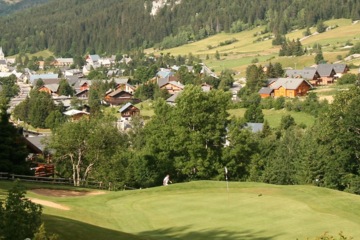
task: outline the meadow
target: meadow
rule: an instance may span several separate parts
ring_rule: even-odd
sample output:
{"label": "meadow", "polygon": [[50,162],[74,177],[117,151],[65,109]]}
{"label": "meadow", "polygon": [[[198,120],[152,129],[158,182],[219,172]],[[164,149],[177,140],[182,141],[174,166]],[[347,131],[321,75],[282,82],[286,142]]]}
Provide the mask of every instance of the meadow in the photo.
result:
{"label": "meadow", "polygon": [[[175,183],[165,187],[113,192],[103,191],[103,194],[89,195],[74,197],[58,197],[41,195],[31,191],[31,188],[46,188],[46,186],[27,184],[29,189],[27,197],[45,200],[66,206],[71,210],[63,210],[51,207],[44,207],[43,216],[48,232],[57,233],[61,239],[164,239],[242,239],[268,240],[312,239],[326,232],[335,236],[341,232],[356,239],[360,238],[360,196],[314,186],[283,186],[260,183],[242,182],[229,182],[228,187],[225,181],[196,181],[184,183]],[[2,181],[0,187],[0,194],[4,194],[6,189],[10,187],[10,183]]]}
{"label": "meadow", "polygon": [[[290,68],[300,69],[306,66],[314,65],[314,59],[315,55],[311,53],[312,47],[316,44],[322,45],[323,56],[330,63],[339,61],[339,58],[343,58],[348,55],[349,50],[346,46],[349,44],[355,44],[360,41],[360,23],[356,22],[353,23],[350,19],[332,19],[334,20],[325,21],[325,25],[333,27],[331,30],[305,38],[303,32],[307,29],[297,29],[285,35],[288,40],[301,39],[302,46],[310,50],[307,55],[296,57],[278,57],[280,46],[272,46],[272,39],[265,37],[269,33],[263,34],[258,34],[265,29],[265,26],[260,26],[253,29],[244,31],[237,33],[221,33],[196,42],[191,43],[171,49],[166,49],[161,51],[156,49],[148,49],[144,52],[157,54],[164,53],[169,53],[174,56],[181,55],[187,55],[190,53],[198,57],[212,69],[218,73],[225,69],[232,69],[237,73],[237,77],[244,77],[246,68],[250,63],[258,63],[264,65],[270,62],[280,62],[284,68]],[[232,39],[237,39],[232,44],[220,46],[221,43]],[[214,58],[217,50],[220,54],[220,59]],[[316,27],[312,27],[309,32],[316,33]],[[358,61],[351,61],[348,63],[358,64]],[[261,37],[265,38],[260,41],[257,40]]]}

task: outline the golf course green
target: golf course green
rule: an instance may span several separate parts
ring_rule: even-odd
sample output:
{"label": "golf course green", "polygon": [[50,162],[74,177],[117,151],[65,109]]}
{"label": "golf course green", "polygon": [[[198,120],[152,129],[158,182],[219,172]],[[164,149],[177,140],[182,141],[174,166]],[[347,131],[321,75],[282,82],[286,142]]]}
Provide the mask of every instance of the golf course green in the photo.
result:
{"label": "golf course green", "polygon": [[42,193],[38,190],[28,190],[27,195],[30,199],[36,199],[56,203],[55,207],[44,204],[43,217],[47,231],[58,234],[61,239],[193,239],[254,239],[258,240],[283,239],[312,239],[326,232],[337,236],[340,232],[355,239],[360,239],[360,196],[338,191],[312,186],[283,186],[258,183],[251,183],[229,182],[228,189],[226,182],[206,181],[197,181],[147,189],[112,192],[104,191],[96,191],[92,193],[76,196],[61,195],[57,196]]}

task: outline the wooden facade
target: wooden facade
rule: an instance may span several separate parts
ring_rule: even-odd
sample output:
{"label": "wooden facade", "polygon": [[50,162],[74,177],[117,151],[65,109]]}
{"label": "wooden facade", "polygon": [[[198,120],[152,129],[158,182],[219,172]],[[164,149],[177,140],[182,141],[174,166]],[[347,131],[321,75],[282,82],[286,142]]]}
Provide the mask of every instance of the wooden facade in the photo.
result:
{"label": "wooden facade", "polygon": [[140,110],[136,107],[130,103],[128,103],[122,107],[119,111],[121,115],[121,117],[125,118],[129,118],[133,116],[138,115],[140,114]]}
{"label": "wooden facade", "polygon": [[299,96],[303,96],[307,94],[308,92],[312,87],[312,85],[307,81],[303,79],[295,78],[280,78],[270,87],[275,90],[274,91],[274,96],[275,98],[280,97],[286,97],[293,98]]}
{"label": "wooden facade", "polygon": [[181,91],[184,89],[184,86],[180,83],[172,81],[170,82],[168,82],[161,86],[160,89],[164,89],[168,91],[169,95],[170,93],[171,95]]}
{"label": "wooden facade", "polygon": [[141,101],[138,99],[133,98],[133,95],[130,93],[119,89],[116,90],[111,92],[106,95],[104,100],[109,104],[114,105],[120,105],[129,102],[131,102],[136,103]]}

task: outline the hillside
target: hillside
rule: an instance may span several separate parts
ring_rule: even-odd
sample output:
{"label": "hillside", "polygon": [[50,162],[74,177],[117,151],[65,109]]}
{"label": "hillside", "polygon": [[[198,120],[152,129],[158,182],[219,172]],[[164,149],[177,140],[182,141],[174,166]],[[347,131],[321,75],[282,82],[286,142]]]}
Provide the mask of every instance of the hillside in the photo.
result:
{"label": "hillside", "polygon": [[[218,0],[214,1],[200,0],[179,1],[167,0],[165,4],[160,4],[159,8],[153,8],[159,1],[151,1],[139,0],[125,1],[109,0],[105,1],[89,0],[67,0],[53,1],[1,18],[0,23],[3,27],[0,39],[0,44],[5,51],[5,55],[13,55],[20,52],[28,52],[33,53],[45,49],[49,49],[59,56],[68,56],[81,55],[85,53],[112,54],[121,53],[132,49],[154,47],[167,48],[184,44],[190,41],[197,41],[222,32],[226,33],[243,31],[260,25],[267,26],[267,32],[277,34],[284,34],[294,29],[314,26],[318,21],[336,18],[346,18],[356,20],[360,18],[360,2],[353,0],[330,0],[325,2],[304,0],[268,1],[263,0],[249,1],[238,0],[224,1]],[[25,0],[18,4],[25,4]]]}
{"label": "hillside", "polygon": [[14,13],[18,11],[22,11],[22,10],[33,7],[49,2],[49,0],[1,0],[0,3],[0,16],[9,15]]}
{"label": "hillside", "polygon": [[[332,235],[336,235],[342,231],[345,236],[351,236],[355,239],[360,238],[360,213],[359,196],[333,190],[311,186],[284,186],[254,183],[229,182],[228,190],[225,182],[201,181],[192,182],[148,189],[114,192],[103,192],[95,191],[91,194],[77,194],[80,196],[70,196],[74,191],[68,192],[61,190],[62,197],[56,195],[56,191],[44,191],[45,186],[27,185],[31,187],[42,188],[35,191],[28,191],[28,198],[45,201],[44,218],[48,232],[58,233],[61,239],[184,239],[260,239],[265,240],[312,239],[326,232]],[[66,206],[69,210],[60,209],[54,206]],[[50,203],[58,203],[51,207]]]}
{"label": "hillside", "polygon": [[[261,42],[256,40],[269,34],[262,34],[258,35],[259,32],[264,31],[265,26],[261,26],[254,29],[243,31],[239,33],[221,33],[202,40],[177,47],[160,51],[152,48],[146,50],[146,53],[161,54],[169,53],[175,56],[182,54],[186,55],[190,53],[201,58],[205,63],[217,72],[222,70],[228,68],[240,73],[239,76],[244,76],[246,67],[256,59],[260,64],[264,65],[270,62],[280,62],[284,68],[290,67],[300,69],[304,67],[313,65],[315,55],[309,54],[297,57],[278,57],[280,46],[272,46],[272,39],[265,39]],[[304,48],[311,49],[315,43],[323,46],[322,50],[326,59],[330,62],[337,62],[339,54],[343,59],[348,53],[350,48],[344,47],[348,44],[355,44],[360,41],[360,23],[351,21],[350,19],[334,19],[336,20],[325,21],[325,25],[332,26],[337,25],[338,27],[320,34],[315,34],[304,39],[303,35],[304,29],[297,29],[286,35],[286,38],[291,40],[299,38]],[[220,46],[221,43],[233,39],[237,40],[229,45]],[[216,51],[221,55],[220,59],[215,58]],[[312,33],[316,32],[316,28],[309,28]],[[353,60],[346,62],[349,64],[355,61]]]}

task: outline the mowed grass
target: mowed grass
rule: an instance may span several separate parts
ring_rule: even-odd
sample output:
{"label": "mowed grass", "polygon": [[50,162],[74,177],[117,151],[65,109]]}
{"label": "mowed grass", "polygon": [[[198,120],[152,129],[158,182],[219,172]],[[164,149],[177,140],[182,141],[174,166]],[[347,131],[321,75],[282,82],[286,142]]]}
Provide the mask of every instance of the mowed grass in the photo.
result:
{"label": "mowed grass", "polygon": [[113,192],[107,192],[103,195],[75,197],[47,197],[28,191],[28,196],[55,202],[70,207],[69,211],[54,209],[56,208],[44,207],[44,218],[48,232],[58,233],[61,239],[178,239],[236,239],[281,240],[313,238],[327,232],[336,236],[341,230],[346,236],[351,236],[355,239],[360,238],[360,196],[313,186],[282,186],[259,183],[250,183],[230,182],[228,190],[225,182],[203,181],[198,181],[140,190]]}
{"label": "mowed grass", "polygon": [[[276,128],[280,126],[281,121],[282,117],[286,116],[287,115],[291,115],[294,119],[296,124],[304,124],[309,127],[313,125],[315,121],[314,117],[306,113],[302,112],[298,112],[288,111],[284,109],[280,110],[270,109],[262,109],[263,112],[265,120],[267,120],[271,128]],[[239,109],[232,109],[228,110],[230,116],[238,117],[239,118],[244,116],[246,110],[245,108],[241,108]]]}

